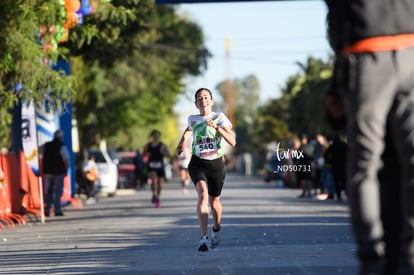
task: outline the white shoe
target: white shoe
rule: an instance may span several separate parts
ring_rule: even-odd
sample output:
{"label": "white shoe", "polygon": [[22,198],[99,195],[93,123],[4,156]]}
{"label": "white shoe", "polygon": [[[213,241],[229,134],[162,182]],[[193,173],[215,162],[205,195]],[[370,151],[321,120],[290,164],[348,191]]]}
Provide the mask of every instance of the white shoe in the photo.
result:
{"label": "white shoe", "polygon": [[87,199],[86,204],[96,204],[96,199],[92,197],[91,197]]}
{"label": "white shoe", "polygon": [[198,251],[204,252],[208,251],[208,244],[209,242],[207,236],[205,236],[201,238],[199,242]]}

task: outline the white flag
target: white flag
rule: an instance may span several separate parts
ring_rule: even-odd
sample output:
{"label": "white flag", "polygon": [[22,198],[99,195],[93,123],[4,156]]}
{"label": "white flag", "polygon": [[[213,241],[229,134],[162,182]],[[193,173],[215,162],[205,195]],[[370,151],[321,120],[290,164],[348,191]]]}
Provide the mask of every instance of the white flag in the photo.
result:
{"label": "white flag", "polygon": [[22,104],[22,123],[21,127],[22,133],[22,142],[24,154],[28,163],[30,167],[37,176],[39,175],[39,162],[38,158],[39,156],[37,139],[36,120],[36,113],[34,104],[33,100]]}

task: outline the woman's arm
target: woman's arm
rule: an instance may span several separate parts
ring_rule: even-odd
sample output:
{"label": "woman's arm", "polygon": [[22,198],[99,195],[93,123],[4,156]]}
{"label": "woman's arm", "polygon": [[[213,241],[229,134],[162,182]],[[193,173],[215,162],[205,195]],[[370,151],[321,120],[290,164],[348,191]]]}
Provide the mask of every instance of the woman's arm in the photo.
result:
{"label": "woman's arm", "polygon": [[210,126],[214,128],[226,141],[228,143],[232,146],[234,147],[236,145],[236,141],[235,136],[230,126],[221,127],[216,124],[213,120],[207,120],[206,122],[208,126]]}
{"label": "woman's arm", "polygon": [[184,131],[177,146],[176,150],[177,156],[180,155],[183,150],[183,146],[184,142],[188,139],[192,132],[192,131],[188,129],[188,126]]}
{"label": "woman's arm", "polygon": [[231,127],[227,126],[225,127],[221,127],[216,125],[216,130],[226,141],[228,143],[233,147],[235,147],[236,143],[236,139]]}

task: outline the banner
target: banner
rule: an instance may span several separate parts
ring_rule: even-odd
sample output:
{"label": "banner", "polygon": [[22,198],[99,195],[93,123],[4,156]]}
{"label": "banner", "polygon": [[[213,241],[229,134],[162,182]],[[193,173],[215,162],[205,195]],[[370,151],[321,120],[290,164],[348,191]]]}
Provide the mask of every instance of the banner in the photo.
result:
{"label": "banner", "polygon": [[36,126],[37,128],[38,144],[40,148],[43,144],[47,142],[53,140],[54,132],[60,128],[59,117],[56,104],[50,99],[46,98],[41,106],[36,107]]}
{"label": "banner", "polygon": [[32,169],[36,176],[39,176],[39,156],[37,139],[36,120],[36,109],[32,100],[22,104],[22,124],[21,122],[22,140],[23,151],[30,168]]}

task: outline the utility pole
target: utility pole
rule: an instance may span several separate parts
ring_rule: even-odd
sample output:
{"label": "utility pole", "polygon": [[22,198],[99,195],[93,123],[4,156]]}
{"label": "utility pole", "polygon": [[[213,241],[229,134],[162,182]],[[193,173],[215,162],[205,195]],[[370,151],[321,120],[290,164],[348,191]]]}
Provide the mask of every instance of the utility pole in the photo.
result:
{"label": "utility pole", "polygon": [[[231,49],[230,38],[226,37],[225,45],[226,59],[226,71],[225,90],[225,94],[224,99],[227,106],[227,116],[232,124],[232,130],[235,134],[236,128],[236,123],[234,113],[234,88],[233,83],[231,77],[231,54],[230,56]],[[225,149],[226,153],[226,163],[227,168],[231,170],[235,168],[235,160],[233,147],[229,146]]]}
{"label": "utility pole", "polygon": [[226,66],[227,72],[225,84],[225,100],[227,107],[227,116],[232,123],[233,125],[233,130],[235,129],[235,125],[234,106],[234,96],[233,83],[231,79],[231,54],[230,56],[231,50],[231,42],[229,37],[227,37],[225,42],[226,60]]}

